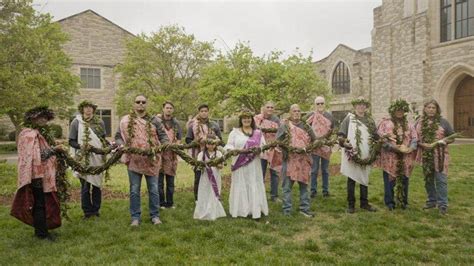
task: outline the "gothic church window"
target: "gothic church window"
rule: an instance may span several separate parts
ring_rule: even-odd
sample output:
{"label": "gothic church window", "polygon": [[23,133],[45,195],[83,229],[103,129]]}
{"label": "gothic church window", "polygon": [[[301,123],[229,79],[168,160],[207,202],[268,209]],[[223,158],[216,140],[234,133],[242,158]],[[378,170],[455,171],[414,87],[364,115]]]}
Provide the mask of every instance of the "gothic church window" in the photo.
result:
{"label": "gothic church window", "polygon": [[333,93],[336,94],[345,94],[350,93],[350,75],[348,67],[343,62],[339,62],[336,67],[333,73],[332,78],[332,85]]}

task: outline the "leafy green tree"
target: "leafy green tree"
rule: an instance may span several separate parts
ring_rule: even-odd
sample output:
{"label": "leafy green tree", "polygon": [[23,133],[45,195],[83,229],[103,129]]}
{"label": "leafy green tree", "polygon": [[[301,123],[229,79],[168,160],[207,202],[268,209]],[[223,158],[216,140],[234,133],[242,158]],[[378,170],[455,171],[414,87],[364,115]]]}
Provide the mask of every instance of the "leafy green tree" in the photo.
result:
{"label": "leafy green tree", "polygon": [[306,109],[310,108],[316,95],[323,95],[328,96],[329,92],[326,82],[317,76],[311,56],[305,57],[300,53],[293,54],[282,60],[282,52],[274,51],[261,57],[254,55],[248,44],[238,43],[234,48],[226,54],[220,54],[215,61],[207,66],[202,73],[199,84],[201,100],[207,102],[221,115],[230,115],[243,108],[247,108],[258,114],[265,102],[270,100],[275,102],[280,112],[287,112],[292,104],[297,103]]}
{"label": "leafy green tree", "polygon": [[212,42],[205,42],[199,41],[191,34],[186,33],[184,28],[174,25],[161,27],[159,31],[148,36],[144,34],[130,40],[127,44],[127,54],[123,64],[118,67],[118,71],[122,74],[117,99],[118,113],[123,114],[128,112],[134,96],[140,93],[147,95],[150,102],[149,106],[150,112],[156,113],[161,111],[161,104],[166,100],[172,101],[176,107],[175,114],[182,118],[195,113],[198,102],[197,85],[201,70],[211,60],[215,52]]}
{"label": "leafy green tree", "polygon": [[66,115],[67,106],[72,105],[74,95],[78,92],[79,78],[70,72],[71,61],[62,49],[62,45],[68,40],[67,35],[61,31],[59,23],[52,23],[50,15],[37,13],[31,6],[31,1],[23,0],[18,1],[10,0],[3,0],[0,4],[0,114],[7,115],[15,126],[17,133],[20,129],[24,112],[32,107],[45,104],[58,111],[60,115]]}

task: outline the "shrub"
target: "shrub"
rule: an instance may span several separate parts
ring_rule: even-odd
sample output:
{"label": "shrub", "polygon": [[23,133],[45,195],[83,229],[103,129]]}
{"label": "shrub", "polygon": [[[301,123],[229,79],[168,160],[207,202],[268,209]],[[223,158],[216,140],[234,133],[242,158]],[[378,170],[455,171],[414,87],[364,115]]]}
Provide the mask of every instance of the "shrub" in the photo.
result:
{"label": "shrub", "polygon": [[56,138],[62,138],[63,132],[62,127],[60,125],[56,124],[52,124],[51,123],[50,128],[55,139]]}

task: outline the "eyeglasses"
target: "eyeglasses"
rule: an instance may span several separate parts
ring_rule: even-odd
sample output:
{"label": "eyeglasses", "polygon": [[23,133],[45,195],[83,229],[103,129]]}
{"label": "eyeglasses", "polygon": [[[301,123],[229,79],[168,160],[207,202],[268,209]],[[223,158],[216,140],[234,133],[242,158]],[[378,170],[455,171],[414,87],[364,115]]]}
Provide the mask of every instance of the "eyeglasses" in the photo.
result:
{"label": "eyeglasses", "polygon": [[326,103],[316,103],[316,105],[324,105]]}
{"label": "eyeglasses", "polygon": [[135,101],[136,104],[145,104],[148,102],[144,101]]}

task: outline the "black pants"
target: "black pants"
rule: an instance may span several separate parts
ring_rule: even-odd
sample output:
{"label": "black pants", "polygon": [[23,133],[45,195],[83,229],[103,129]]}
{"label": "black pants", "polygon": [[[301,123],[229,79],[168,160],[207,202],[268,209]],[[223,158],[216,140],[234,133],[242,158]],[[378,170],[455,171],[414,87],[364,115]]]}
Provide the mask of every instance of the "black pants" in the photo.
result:
{"label": "black pants", "polygon": [[[356,182],[350,178],[348,178],[347,181],[347,193],[348,197],[347,197],[349,208],[354,208],[355,206],[355,188]],[[361,207],[365,207],[369,205],[368,198],[368,187],[360,184],[360,205]]]}
{"label": "black pants", "polygon": [[100,188],[93,185],[81,178],[80,177],[81,187],[81,206],[85,216],[87,216],[98,215],[101,204],[101,190]]}
{"label": "black pants", "polygon": [[195,168],[194,171],[194,193],[195,199],[197,202],[198,198],[198,191],[201,174],[201,171]]}
{"label": "black pants", "polygon": [[49,234],[47,229],[46,216],[45,196],[43,191],[42,180],[41,178],[37,178],[32,180],[32,188],[34,200],[33,213],[33,226],[35,230],[35,234],[37,237],[44,238],[48,236]]}
{"label": "black pants", "polygon": [[[167,175],[163,173],[159,173],[158,184],[158,189],[160,201],[160,206],[168,207],[172,207],[174,203],[173,200],[173,196],[175,187],[174,180],[174,176]],[[165,178],[166,180],[166,196],[164,192],[165,190]]]}

